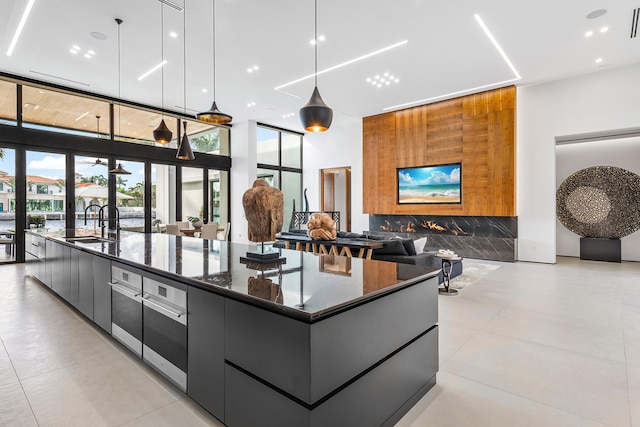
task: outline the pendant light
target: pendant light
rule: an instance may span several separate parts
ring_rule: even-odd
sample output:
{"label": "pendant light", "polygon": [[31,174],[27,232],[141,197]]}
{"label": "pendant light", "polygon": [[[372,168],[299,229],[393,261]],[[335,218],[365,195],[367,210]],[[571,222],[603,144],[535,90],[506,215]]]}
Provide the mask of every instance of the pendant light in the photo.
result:
{"label": "pendant light", "polygon": [[207,111],[196,114],[197,119],[203,122],[220,125],[221,124],[229,124],[232,120],[232,116],[222,112],[217,107],[215,99],[215,90],[216,86],[215,77],[215,37],[216,33],[215,28],[215,0],[212,0],[212,23],[213,29],[212,31],[213,35],[212,40],[213,76],[213,102],[209,110]]}
{"label": "pendant light", "polygon": [[314,90],[307,104],[300,109],[300,119],[305,130],[313,132],[323,132],[329,129],[332,122],[333,114],[332,109],[327,106],[322,99],[318,90],[317,83],[317,56],[318,42],[317,19],[317,0],[314,0],[315,10],[315,60],[315,85]]}
{"label": "pendant light", "polygon": [[118,163],[117,167],[115,169],[109,170],[109,174],[118,175],[129,175],[132,173],[123,168],[122,163]]}
{"label": "pendant light", "polygon": [[[123,20],[116,18],[115,20],[118,26],[118,130],[120,135],[120,115],[121,107],[120,103],[121,95],[121,75],[120,77],[121,69],[120,63],[121,49],[120,26]],[[127,175],[132,173],[123,168],[121,163],[119,163],[116,168],[108,171],[109,174],[120,175]]]}
{"label": "pendant light", "polygon": [[[183,117],[182,122],[184,131],[177,150],[176,158],[182,160],[194,160],[195,158],[187,134],[187,123]],[[184,1],[183,16],[183,81],[183,112],[186,117],[186,44],[186,0]]]}
{"label": "pendant light", "polygon": [[[164,116],[162,113],[162,118],[160,123],[158,127],[153,131],[153,136],[156,143],[163,144],[169,144],[171,141],[173,135],[170,129],[166,125],[164,120]],[[160,2],[161,12],[161,53],[162,59],[161,63],[164,64],[164,6],[162,2]],[[162,65],[161,70],[161,100],[162,110],[164,110],[164,65]]]}
{"label": "pendant light", "polygon": [[182,138],[177,151],[176,158],[183,160],[193,160],[196,159],[190,146],[190,142],[187,136],[187,122],[183,120],[183,125],[184,129]]}

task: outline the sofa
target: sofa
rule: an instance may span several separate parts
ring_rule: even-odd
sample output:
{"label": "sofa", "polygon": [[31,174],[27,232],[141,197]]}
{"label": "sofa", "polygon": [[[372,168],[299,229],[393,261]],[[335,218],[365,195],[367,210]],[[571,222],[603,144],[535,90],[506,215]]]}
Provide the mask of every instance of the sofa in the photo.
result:
{"label": "sofa", "polygon": [[[367,238],[371,240],[377,240],[385,244],[383,248],[374,250],[371,258],[376,260],[387,261],[405,264],[420,265],[435,268],[442,268],[442,259],[436,256],[438,250],[429,248],[427,239],[421,239],[414,241],[423,246],[416,251],[416,244],[411,238],[391,237],[372,235],[368,235]],[[463,270],[463,265],[462,261],[453,261],[451,270],[450,279],[461,275]],[[438,283],[443,283],[444,279],[442,272],[439,275]]]}
{"label": "sofa", "polygon": [[[393,237],[345,232],[337,232],[337,238],[347,239],[376,241],[382,243],[383,247],[379,249],[374,249],[370,259],[393,262],[401,264],[407,264],[425,266],[438,269],[442,268],[442,259],[436,256],[438,249],[429,248],[427,239],[423,238],[415,241],[409,238]],[[463,273],[463,265],[462,261],[453,261],[450,275],[451,279]],[[288,234],[295,234],[306,235],[306,230],[289,230]],[[444,279],[442,272],[439,272],[439,283],[443,283]],[[284,247],[283,242],[276,242],[273,247]],[[416,244],[421,246],[417,252],[416,248]]]}

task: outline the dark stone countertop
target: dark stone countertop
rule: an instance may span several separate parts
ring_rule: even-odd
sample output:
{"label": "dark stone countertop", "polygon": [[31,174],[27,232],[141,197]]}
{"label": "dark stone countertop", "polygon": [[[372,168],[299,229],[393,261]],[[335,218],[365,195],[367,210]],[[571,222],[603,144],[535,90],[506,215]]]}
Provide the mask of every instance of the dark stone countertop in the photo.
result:
{"label": "dark stone countertop", "polygon": [[107,257],[114,261],[119,262],[230,298],[257,306],[308,323],[312,323],[420,282],[437,275],[440,270],[429,267],[402,265],[380,261],[324,255],[316,255],[300,251],[279,249],[282,258],[287,260],[280,266],[259,266],[255,264],[247,265],[240,260],[249,251],[257,250],[255,246],[212,240],[155,233],[149,234],[130,232],[121,232],[119,240],[84,243],[64,239],[84,234],[93,234],[93,230],[78,229],[49,232],[27,231],[94,254]]}

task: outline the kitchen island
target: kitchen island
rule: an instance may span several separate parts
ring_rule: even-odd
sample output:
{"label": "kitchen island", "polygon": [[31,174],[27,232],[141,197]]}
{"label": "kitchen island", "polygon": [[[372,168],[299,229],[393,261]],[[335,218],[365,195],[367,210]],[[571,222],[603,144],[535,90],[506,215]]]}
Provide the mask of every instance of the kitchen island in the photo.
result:
{"label": "kitchen island", "polygon": [[[27,261],[33,275],[115,338],[151,364],[227,426],[361,426],[394,425],[435,383],[438,361],[437,270],[415,266],[335,256],[280,250],[281,263],[258,265],[241,261],[251,246],[161,234],[121,233],[119,240],[95,238],[77,239],[78,229],[52,233],[27,232]],[[140,316],[126,316],[127,322],[118,323],[123,312],[119,301],[128,288],[134,296],[137,281],[143,283],[136,298],[141,301]],[[150,296],[154,288],[164,295],[185,292],[185,311]],[[152,305],[160,305],[178,324],[168,327],[152,324]],[[170,334],[158,347],[159,333]],[[120,325],[129,332],[121,335]]]}

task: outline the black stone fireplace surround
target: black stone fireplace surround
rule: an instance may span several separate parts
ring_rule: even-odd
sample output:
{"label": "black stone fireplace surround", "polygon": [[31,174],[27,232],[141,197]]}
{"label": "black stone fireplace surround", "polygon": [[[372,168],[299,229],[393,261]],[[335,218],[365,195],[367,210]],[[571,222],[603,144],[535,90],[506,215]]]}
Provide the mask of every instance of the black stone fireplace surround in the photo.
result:
{"label": "black stone fireplace surround", "polygon": [[445,249],[450,249],[466,258],[482,259],[513,262],[517,260],[517,217],[459,216],[407,215],[369,215],[369,234],[408,237],[415,239],[427,236],[426,247],[432,250]]}

